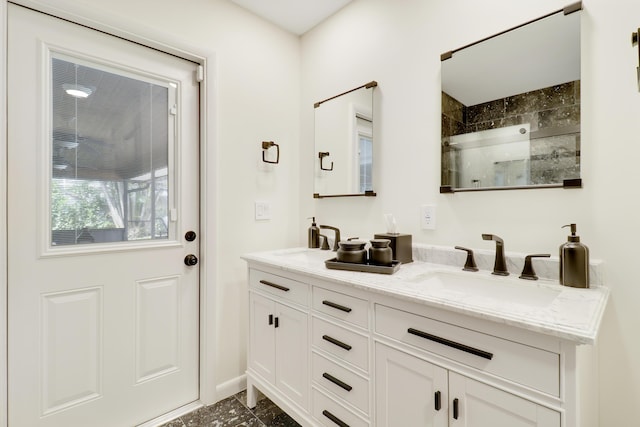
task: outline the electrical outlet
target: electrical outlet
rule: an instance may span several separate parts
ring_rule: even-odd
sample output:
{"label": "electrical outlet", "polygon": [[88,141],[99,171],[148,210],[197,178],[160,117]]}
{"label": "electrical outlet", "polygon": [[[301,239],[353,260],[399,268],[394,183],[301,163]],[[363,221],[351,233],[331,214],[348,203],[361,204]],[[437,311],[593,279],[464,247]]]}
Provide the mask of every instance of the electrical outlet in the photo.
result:
{"label": "electrical outlet", "polygon": [[421,212],[421,228],[427,230],[432,230],[436,228],[436,205],[422,205],[420,210]]}
{"label": "electrical outlet", "polygon": [[269,201],[255,201],[255,220],[267,220],[271,219],[271,209]]}

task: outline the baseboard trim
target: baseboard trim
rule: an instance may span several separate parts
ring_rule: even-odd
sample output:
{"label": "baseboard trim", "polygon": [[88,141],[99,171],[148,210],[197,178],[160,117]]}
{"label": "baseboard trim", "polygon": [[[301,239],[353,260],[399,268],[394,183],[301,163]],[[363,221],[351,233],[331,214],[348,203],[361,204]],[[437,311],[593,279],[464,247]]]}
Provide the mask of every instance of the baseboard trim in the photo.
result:
{"label": "baseboard trim", "polygon": [[246,374],[241,374],[243,375],[238,376],[216,386],[216,400],[219,401],[226,398],[234,395],[246,389]]}

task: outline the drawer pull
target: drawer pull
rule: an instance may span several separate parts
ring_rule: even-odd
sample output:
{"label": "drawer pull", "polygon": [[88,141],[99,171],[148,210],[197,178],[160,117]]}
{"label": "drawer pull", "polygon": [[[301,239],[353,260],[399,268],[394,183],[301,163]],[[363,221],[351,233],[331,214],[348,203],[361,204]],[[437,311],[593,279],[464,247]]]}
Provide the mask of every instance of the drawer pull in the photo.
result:
{"label": "drawer pull", "polygon": [[456,421],[458,419],[459,415],[459,399],[457,398],[456,397],[453,401],[453,417]]}
{"label": "drawer pull", "polygon": [[486,359],[491,360],[494,354],[482,350],[459,343],[418,330],[413,328],[408,328],[407,332],[413,335],[439,343],[459,350],[467,352]]}
{"label": "drawer pull", "polygon": [[440,411],[441,407],[441,393],[440,391],[436,391],[434,395],[434,407],[436,411]]}
{"label": "drawer pull", "polygon": [[328,418],[337,425],[341,427],[350,427],[350,426],[328,411],[327,410],[323,410],[322,414],[326,417]]}
{"label": "drawer pull", "polygon": [[329,381],[349,392],[351,391],[353,387],[349,385],[329,374],[325,372],[322,376]]}
{"label": "drawer pull", "polygon": [[335,303],[332,302],[327,300],[323,300],[322,303],[323,304],[341,311],[343,311],[347,313],[351,312],[353,310],[351,308]]}
{"label": "drawer pull", "polygon": [[351,346],[340,341],[327,335],[323,335],[323,339],[331,343],[348,351],[352,350],[352,346]]}
{"label": "drawer pull", "polygon": [[272,287],[286,292],[290,290],[290,289],[284,286],[276,284],[275,283],[264,280],[260,280],[260,283],[264,285]]}

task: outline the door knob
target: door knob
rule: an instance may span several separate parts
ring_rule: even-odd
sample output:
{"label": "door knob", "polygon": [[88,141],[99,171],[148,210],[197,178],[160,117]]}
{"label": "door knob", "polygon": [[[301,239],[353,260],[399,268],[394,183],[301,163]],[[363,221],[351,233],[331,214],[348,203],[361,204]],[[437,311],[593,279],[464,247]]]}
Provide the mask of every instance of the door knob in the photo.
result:
{"label": "door knob", "polygon": [[185,265],[189,266],[193,266],[197,264],[198,263],[198,259],[195,255],[191,254],[189,254],[185,256],[184,261]]}

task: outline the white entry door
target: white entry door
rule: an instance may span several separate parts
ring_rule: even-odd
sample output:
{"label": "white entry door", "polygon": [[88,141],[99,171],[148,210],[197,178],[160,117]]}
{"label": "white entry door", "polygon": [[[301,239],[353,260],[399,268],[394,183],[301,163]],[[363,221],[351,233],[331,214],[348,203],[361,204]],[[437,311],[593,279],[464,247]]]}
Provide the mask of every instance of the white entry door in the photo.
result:
{"label": "white entry door", "polygon": [[9,427],[61,426],[122,427],[136,425],[198,399],[199,275],[197,262],[199,242],[199,94],[199,85],[195,80],[196,64],[125,40],[10,4],[8,36],[8,305]]}

